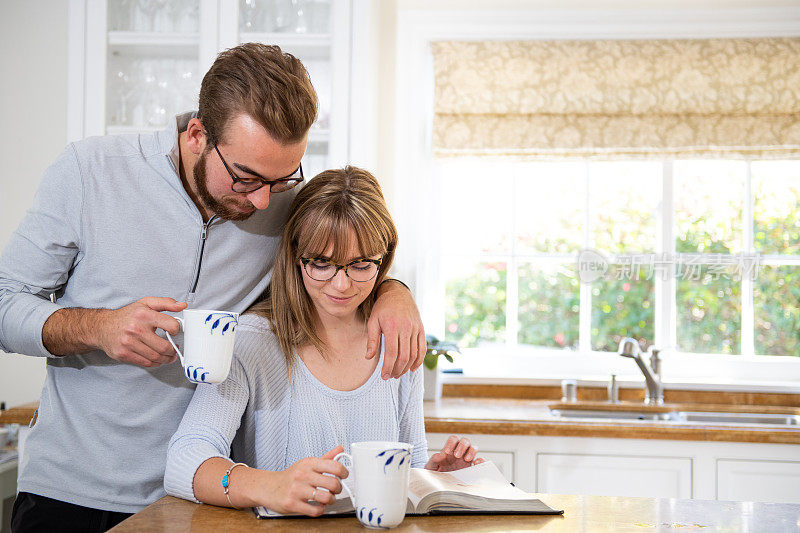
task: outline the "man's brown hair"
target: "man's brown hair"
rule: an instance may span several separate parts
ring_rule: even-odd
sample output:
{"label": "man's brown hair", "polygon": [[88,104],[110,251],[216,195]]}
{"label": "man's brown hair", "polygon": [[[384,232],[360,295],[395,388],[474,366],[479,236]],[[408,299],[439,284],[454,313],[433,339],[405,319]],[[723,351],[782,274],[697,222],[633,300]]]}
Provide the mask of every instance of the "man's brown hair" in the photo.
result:
{"label": "man's brown hair", "polygon": [[296,143],[303,139],[316,118],[318,105],[317,96],[304,66],[296,57],[282,51],[280,47],[254,43],[245,43],[220,53],[202,81],[199,98],[198,116],[204,125],[210,143],[214,145],[222,141],[226,126],[232,118],[244,113],[263,126],[274,139],[284,144]]}

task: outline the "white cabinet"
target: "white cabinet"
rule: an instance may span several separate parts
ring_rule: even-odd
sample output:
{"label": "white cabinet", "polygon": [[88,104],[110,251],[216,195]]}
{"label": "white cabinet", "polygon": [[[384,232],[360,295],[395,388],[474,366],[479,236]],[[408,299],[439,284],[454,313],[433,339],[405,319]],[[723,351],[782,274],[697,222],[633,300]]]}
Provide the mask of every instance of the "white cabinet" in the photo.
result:
{"label": "white cabinet", "polygon": [[309,177],[330,166],[341,165],[349,159],[350,126],[352,14],[353,0],[109,0],[70,0],[69,33],[68,140],[109,133],[139,132],[163,128],[176,113],[196,108],[201,79],[219,52],[243,42],[275,44],[299,57],[307,68],[320,100],[319,116],[309,136],[309,143],[304,165]]}
{"label": "white cabinet", "polygon": [[16,460],[0,464],[0,528],[5,532],[4,525],[10,522],[10,516],[4,516],[4,511],[6,508],[10,511],[16,494],[18,462]]}
{"label": "white cabinet", "polygon": [[[528,492],[622,496],[800,503],[800,445],[666,440],[470,434],[466,435],[479,449],[479,456],[502,462],[505,476],[519,487]],[[427,437],[430,450],[439,450],[449,434],[428,433]]]}
{"label": "white cabinet", "polygon": [[537,490],[544,493],[666,498],[692,498],[692,461],[688,458],[633,456],[577,455],[542,453],[537,455]]}
{"label": "white cabinet", "polygon": [[732,459],[717,459],[717,499],[722,500],[793,503],[800,503],[800,461],[736,460]]}

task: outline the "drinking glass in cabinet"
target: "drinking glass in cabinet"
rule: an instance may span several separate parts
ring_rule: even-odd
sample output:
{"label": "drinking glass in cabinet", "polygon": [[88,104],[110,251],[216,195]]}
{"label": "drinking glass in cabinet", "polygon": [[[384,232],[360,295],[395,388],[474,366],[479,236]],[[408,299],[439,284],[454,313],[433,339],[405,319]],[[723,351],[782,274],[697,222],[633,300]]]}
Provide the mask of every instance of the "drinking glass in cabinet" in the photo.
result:
{"label": "drinking glass in cabinet", "polygon": [[323,34],[330,33],[331,4],[329,0],[309,0],[306,2],[307,8],[309,31],[315,34]]}
{"label": "drinking glass in cabinet", "polygon": [[173,26],[172,31],[183,33],[194,33],[199,31],[199,0],[181,0],[170,2],[170,7],[171,19]]}
{"label": "drinking glass in cabinet", "polygon": [[329,32],[330,4],[329,0],[240,0],[240,32],[255,32],[296,33],[300,34],[311,33],[325,33]]}
{"label": "drinking glass in cabinet", "polygon": [[110,31],[169,32],[191,33],[199,31],[199,0],[108,0],[108,26]]}
{"label": "drinking glass in cabinet", "polygon": [[111,126],[130,126],[144,129],[164,127],[170,117],[180,112],[196,108],[199,83],[196,60],[181,58],[162,58],[119,56],[112,56],[109,66],[108,85],[108,105],[107,124]]}
{"label": "drinking glass in cabinet", "polygon": [[263,11],[263,0],[241,0],[239,9],[240,13],[240,31],[253,32],[264,30],[266,28],[261,27]]}
{"label": "drinking glass in cabinet", "polygon": [[171,85],[164,75],[164,74],[154,60],[154,62],[147,62],[143,64],[143,93],[144,97],[143,101],[142,118],[143,125],[150,127],[159,127],[166,124],[166,115],[167,111],[165,106],[166,102],[167,92],[171,89]]}
{"label": "drinking glass in cabinet", "polygon": [[168,0],[138,0],[137,4],[139,9],[144,15],[144,20],[145,24],[143,28],[136,28],[137,30],[141,29],[142,30],[151,32],[156,31],[160,31],[164,26],[164,15],[168,4]]}
{"label": "drinking glass in cabinet", "polygon": [[290,32],[294,29],[296,13],[292,4],[292,0],[267,0],[268,11],[272,16],[274,31],[282,33],[286,32]]}
{"label": "drinking glass in cabinet", "polygon": [[131,115],[133,100],[137,92],[138,86],[130,68],[120,67],[121,68],[111,69],[109,75],[109,85],[110,99],[112,103],[112,110],[109,114],[109,123],[112,125],[130,125],[132,119]]}
{"label": "drinking glass in cabinet", "polygon": [[295,18],[295,33],[309,33],[308,18],[308,2],[305,0],[291,0]]}
{"label": "drinking glass in cabinet", "polygon": [[136,0],[110,0],[108,3],[108,27],[110,31],[129,31],[133,29],[134,15],[134,11],[136,7]]}
{"label": "drinking glass in cabinet", "polygon": [[[240,16],[240,31],[254,33],[268,33],[276,31],[276,4],[274,0],[240,0],[239,12]],[[278,16],[282,24],[286,15],[285,13],[281,12]]]}

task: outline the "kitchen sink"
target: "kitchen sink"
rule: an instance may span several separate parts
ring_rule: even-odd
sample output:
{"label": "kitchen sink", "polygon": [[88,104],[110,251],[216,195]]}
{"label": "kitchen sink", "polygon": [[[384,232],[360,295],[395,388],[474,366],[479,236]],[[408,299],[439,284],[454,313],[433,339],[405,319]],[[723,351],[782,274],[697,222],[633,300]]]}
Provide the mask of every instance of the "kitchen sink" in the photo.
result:
{"label": "kitchen sink", "polygon": [[688,411],[675,413],[680,421],[693,422],[728,423],[733,424],[760,424],[779,425],[796,426],[800,425],[800,416],[788,414],[748,413],[716,412],[691,412]]}
{"label": "kitchen sink", "polygon": [[632,410],[627,411],[596,409],[569,409],[560,408],[551,410],[551,414],[559,418],[594,420],[618,420],[633,421],[637,420],[662,422],[713,423],[736,425],[762,424],[782,426],[800,426],[800,416],[788,414],[713,412],[675,411],[658,413]]}
{"label": "kitchen sink", "polygon": [[551,413],[556,417],[567,418],[592,419],[640,420],[661,421],[677,420],[678,412],[656,413],[651,412],[629,411],[590,409],[590,410],[551,409]]}

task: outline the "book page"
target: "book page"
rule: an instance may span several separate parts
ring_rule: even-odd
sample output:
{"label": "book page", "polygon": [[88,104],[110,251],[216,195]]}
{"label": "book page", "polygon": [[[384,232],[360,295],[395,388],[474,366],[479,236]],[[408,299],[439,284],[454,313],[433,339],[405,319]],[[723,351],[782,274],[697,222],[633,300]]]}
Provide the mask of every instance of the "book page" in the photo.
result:
{"label": "book page", "polygon": [[492,461],[487,461],[478,465],[451,472],[438,472],[421,469],[412,469],[409,484],[409,497],[416,508],[420,500],[430,494],[437,492],[450,492],[471,494],[496,499],[531,499],[530,495],[510,484]]}
{"label": "book page", "polygon": [[448,473],[463,483],[475,485],[510,485],[510,483],[504,476],[492,461],[485,461],[485,462],[474,466],[454,471]]}

